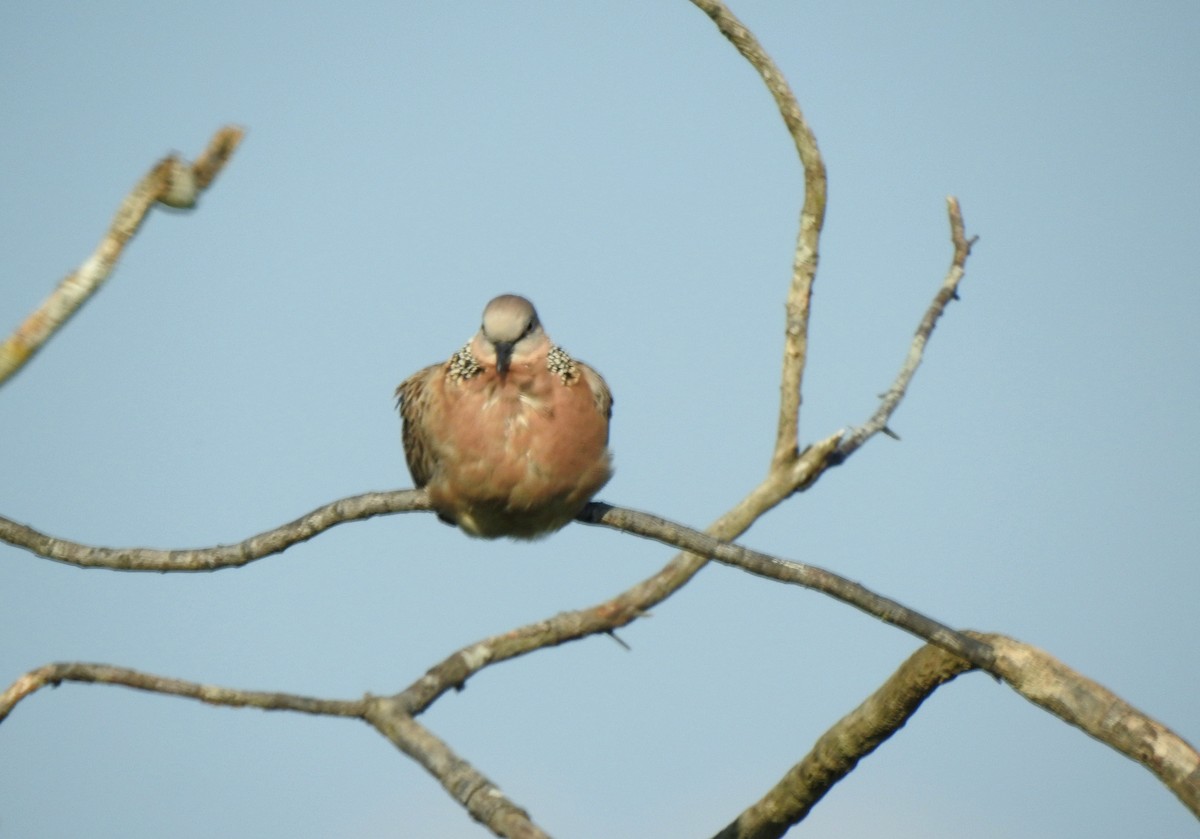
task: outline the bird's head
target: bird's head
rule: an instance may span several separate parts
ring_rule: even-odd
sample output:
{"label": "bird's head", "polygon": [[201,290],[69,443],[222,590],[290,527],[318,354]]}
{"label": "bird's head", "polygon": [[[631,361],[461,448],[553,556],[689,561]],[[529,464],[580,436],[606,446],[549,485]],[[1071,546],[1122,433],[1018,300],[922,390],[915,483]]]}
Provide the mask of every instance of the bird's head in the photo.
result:
{"label": "bird's head", "polygon": [[506,294],[497,297],[490,301],[484,310],[480,335],[495,353],[497,371],[501,376],[506,375],[514,358],[519,358],[535,350],[548,340],[538,318],[536,311],[530,301],[518,295]]}

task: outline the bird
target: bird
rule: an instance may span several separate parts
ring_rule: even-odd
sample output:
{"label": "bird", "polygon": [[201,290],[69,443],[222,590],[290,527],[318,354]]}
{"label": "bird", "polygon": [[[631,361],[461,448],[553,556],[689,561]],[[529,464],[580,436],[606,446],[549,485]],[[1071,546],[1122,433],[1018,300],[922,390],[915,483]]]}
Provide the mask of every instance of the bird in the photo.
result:
{"label": "bird", "polygon": [[608,443],[613,397],[601,374],[550,341],[530,300],[514,293],[494,297],[485,307],[479,332],[445,362],[425,367],[402,382],[396,390],[406,462],[417,488],[424,488],[437,517],[474,537],[534,540],[557,531],[571,521],[614,474]]}

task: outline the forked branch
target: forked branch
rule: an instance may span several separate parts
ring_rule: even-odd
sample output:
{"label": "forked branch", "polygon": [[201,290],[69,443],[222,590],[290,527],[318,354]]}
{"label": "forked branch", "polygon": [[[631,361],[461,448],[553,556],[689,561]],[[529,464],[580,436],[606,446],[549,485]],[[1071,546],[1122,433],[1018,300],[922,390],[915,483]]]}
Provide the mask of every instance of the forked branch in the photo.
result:
{"label": "forked branch", "polygon": [[42,688],[68,682],[116,685],[148,692],[191,699],[218,706],[292,712],[363,720],[374,727],[400,749],[426,768],[471,815],[498,835],[512,839],[548,839],[547,835],[534,824],[526,813],[514,804],[489,780],[456,754],[442,741],[398,708],[394,700],[367,696],[358,700],[330,700],[276,692],[249,691],[192,682],[110,665],[80,662],[49,664],[23,675],[0,695],[0,721],[4,720],[21,700]]}
{"label": "forked branch", "polygon": [[[924,646],[908,659],[875,693],[821,736],[810,752],[765,795],[713,838],[718,839],[776,839],[801,820],[834,785],[849,774],[858,762],[898,731],[934,690],[972,668],[969,663],[933,646]],[[994,673],[1025,698],[1149,769],[1192,813],[1200,817],[1200,756],[1194,747],[1167,728],[1040,649],[1004,636],[966,632],[995,651]]]}

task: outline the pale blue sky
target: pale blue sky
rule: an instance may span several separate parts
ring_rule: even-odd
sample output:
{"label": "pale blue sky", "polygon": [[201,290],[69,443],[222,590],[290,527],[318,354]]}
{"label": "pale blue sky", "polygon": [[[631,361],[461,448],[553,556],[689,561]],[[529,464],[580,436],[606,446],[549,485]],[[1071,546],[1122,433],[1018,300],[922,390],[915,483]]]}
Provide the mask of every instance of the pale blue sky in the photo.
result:
{"label": "pale blue sky", "polygon": [[[248,139],[195,213],[153,215],[105,290],[0,395],[0,513],[64,537],[103,545],[198,546],[239,540],[343,495],[409,485],[390,392],[403,377],[462,345],[491,295],[514,290],[533,298],[552,337],[603,372],[617,397],[612,440],[618,472],[601,497],[703,527],[764,474],[774,428],[783,308],[802,182],[791,144],[760,81],[705,17],[683,0],[648,3],[11,3],[0,7],[0,231],[0,332],[16,325],[95,244],[124,193],[166,151],[196,154],[221,123],[244,124]],[[866,419],[894,373],[950,258],[943,197],[956,193],[980,245],[894,426],[903,443],[879,439],[752,529],[747,545],[831,568],[953,625],[1010,634],[1046,649],[1190,739],[1200,741],[1197,526],[1200,209],[1200,5],[1180,3],[741,3],[735,6],[792,82],[825,154],[831,183],[801,432],[807,442]],[[913,638],[821,597],[714,566],[623,636],[632,652],[600,637],[502,664],[439,702],[423,720],[559,837],[710,836],[757,797],[918,645]],[[399,690],[460,645],[613,595],[662,566],[667,548],[579,525],[537,544],[475,542],[421,514],[350,525],[241,570],[186,576],[79,571],[0,546],[0,682],[50,660],[97,660],[205,682],[344,698]],[[30,698],[0,728],[0,837],[484,837],[425,772],[359,723],[209,707],[112,688],[68,685]],[[977,673],[948,686],[814,811],[805,837],[1194,836],[1196,822],[1150,774]]]}

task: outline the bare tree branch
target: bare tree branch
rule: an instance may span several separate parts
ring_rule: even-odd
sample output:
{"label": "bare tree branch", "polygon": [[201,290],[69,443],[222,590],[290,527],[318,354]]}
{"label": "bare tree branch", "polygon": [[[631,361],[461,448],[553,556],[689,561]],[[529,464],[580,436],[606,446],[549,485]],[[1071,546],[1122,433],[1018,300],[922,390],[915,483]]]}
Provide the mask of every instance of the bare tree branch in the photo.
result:
{"label": "bare tree branch", "polygon": [[195,699],[209,704],[233,707],[254,707],[266,710],[286,710],[318,715],[350,717],[362,717],[366,709],[365,701],[327,700],[274,692],[245,691],[154,675],[131,669],[103,664],[77,662],[48,664],[22,675],[0,695],[0,721],[4,720],[21,700],[45,686],[56,687],[63,682],[91,683],[117,685],[149,692]]}
{"label": "bare tree branch", "polygon": [[878,594],[857,583],[821,568],[783,559],[718,540],[694,530],[648,514],[593,502],[582,512],[579,520],[610,527],[673,545],[765,578],[798,585],[826,594],[968,660],[982,669],[990,669],[993,655],[988,646]]}
{"label": "bare tree branch", "polygon": [[1144,714],[1101,685],[1076,672],[1048,653],[1030,645],[1002,636],[986,636],[996,652],[995,673],[1025,698],[1147,768],[1167,786],[1193,814],[1200,818],[1200,756],[1195,748],[1164,725]]}
{"label": "bare tree branch", "polygon": [[77,269],[65,277],[56,289],[0,346],[0,387],[22,368],[111,275],[127,243],[137,232],[155,202],[179,209],[193,208],[199,196],[212,182],[236,149],[243,136],[242,129],[227,125],[218,131],[198,160],[190,165],[173,155],[163,159],[142,178],[121,204],[104,237],[92,255]]}
{"label": "bare tree branch", "polygon": [[454,799],[460,803],[475,820],[485,825],[497,835],[514,839],[549,839],[548,835],[534,824],[526,811],[516,805],[491,781],[455,753],[442,741],[400,709],[396,703],[374,700],[365,718],[395,745],[434,776]]}
{"label": "bare tree branch", "polygon": [[827,199],[826,170],[816,140],[785,77],[755,37],[721,0],[690,0],[706,13],[761,77],[776,104],[794,144],[805,174],[805,190],[786,306],[785,348],[782,366],[781,397],[775,447],[768,475],[748,496],[707,531],[728,542],[742,534],[751,522],[792,494],[810,487],[829,466],[839,465],[876,432],[890,433],[886,423],[901,401],[923,355],[925,344],[949,301],[955,298],[974,239],[967,239],[957,198],[947,198],[954,252],[950,272],[923,319],[895,382],[882,399],[881,406],[865,425],[855,429],[840,440],[835,453],[815,460],[799,450],[799,414],[807,352],[811,297],[819,258],[819,245]]}
{"label": "bare tree branch", "polygon": [[785,347],[782,366],[780,409],[772,468],[780,470],[797,459],[799,448],[799,414],[802,398],[802,385],[808,346],[808,330],[812,289],[818,264],[820,235],[823,225],[827,194],[826,170],[815,136],[806,121],[795,97],[782,73],[754,36],[720,0],[691,0],[710,17],[721,32],[759,73],[776,104],[795,145],[805,175],[805,192],[792,268],[792,277],[786,301]]}
{"label": "bare tree branch", "polygon": [[238,567],[285,550],[339,524],[387,514],[430,509],[424,490],[401,490],[388,492],[372,492],[337,500],[316,509],[296,520],[248,538],[236,544],[194,549],[106,548],[86,545],[54,537],[0,516],[0,540],[52,560],[81,567],[128,571],[179,572],[203,572]]}
{"label": "bare tree branch", "polygon": [[[902,727],[932,691],[972,668],[968,662],[927,644],[910,657],[876,692],[822,735],[807,756],[789,770],[767,794],[716,835],[715,839],[776,839],[805,817],[814,805],[862,759]],[[989,645],[996,653],[993,671],[1022,696],[1135,761],[1142,763],[1165,784],[1191,812],[1200,817],[1200,754],[1177,734],[1038,648],[1001,635],[970,632],[970,636]]]}
{"label": "bare tree branch", "polygon": [[861,760],[902,727],[928,696],[938,687],[972,668],[969,663],[932,646],[924,646],[908,659],[877,691],[820,737],[807,756],[789,770],[769,792],[739,815],[737,819],[717,834],[713,839],[776,839],[801,820],[834,785],[850,773]]}
{"label": "bare tree branch", "polygon": [[867,423],[852,430],[843,437],[836,456],[836,462],[842,462],[878,432],[888,433],[888,422],[906,393],[909,385],[922,360],[925,347],[934,329],[949,303],[958,298],[957,289],[964,274],[966,261],[978,237],[966,238],[961,210],[957,199],[951,196],[946,199],[951,229],[951,237],[954,248],[951,264],[943,283],[917,329],[907,355],[895,380],[881,398],[881,403]]}

